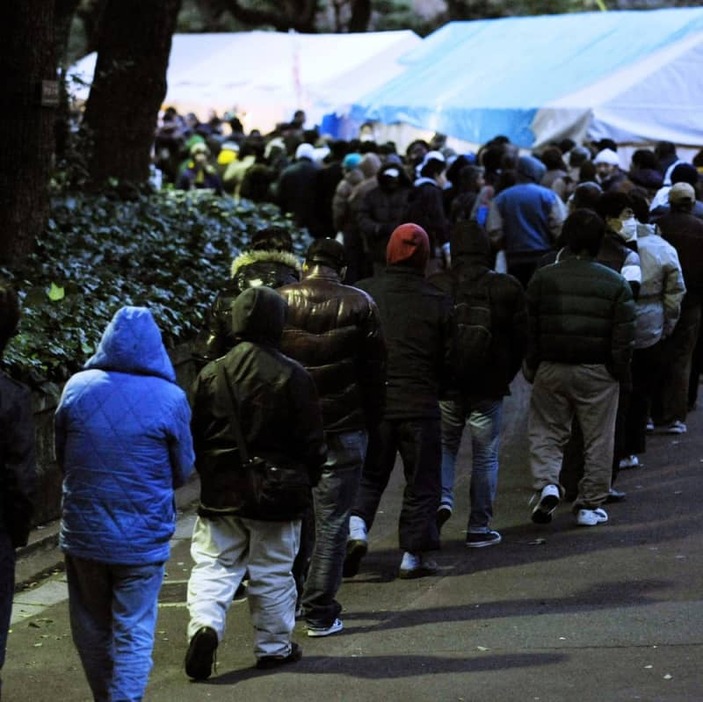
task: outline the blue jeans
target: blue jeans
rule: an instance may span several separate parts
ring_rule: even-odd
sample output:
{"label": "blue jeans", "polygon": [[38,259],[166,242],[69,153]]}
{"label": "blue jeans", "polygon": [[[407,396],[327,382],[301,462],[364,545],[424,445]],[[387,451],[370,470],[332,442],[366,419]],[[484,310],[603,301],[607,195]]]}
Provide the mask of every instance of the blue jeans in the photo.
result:
{"label": "blue jeans", "polygon": [[158,605],[158,596],[164,575],[165,564],[125,565],[106,564],[65,555],[69,597],[69,610],[72,635],[95,702],[135,702],[142,700],[152,665],[152,654]]}
{"label": "blue jeans", "polygon": [[349,529],[349,516],[356,497],[367,446],[367,435],[364,430],[326,433],[328,456],[319,483],[313,490],[315,525],[315,539],[302,597],[303,612],[307,623],[314,627],[328,627],[335,621],[342,608],[335,598],[342,581],[342,571]]}
{"label": "blue jeans", "polygon": [[468,523],[468,532],[486,532],[493,514],[493,506],[497,488],[499,439],[502,414],[502,400],[462,398],[458,400],[446,400],[440,402],[442,417],[442,491],[441,504],[453,507],[454,497],[455,465],[465,425],[468,422],[472,444],[472,464],[470,488],[470,499],[471,505]]}

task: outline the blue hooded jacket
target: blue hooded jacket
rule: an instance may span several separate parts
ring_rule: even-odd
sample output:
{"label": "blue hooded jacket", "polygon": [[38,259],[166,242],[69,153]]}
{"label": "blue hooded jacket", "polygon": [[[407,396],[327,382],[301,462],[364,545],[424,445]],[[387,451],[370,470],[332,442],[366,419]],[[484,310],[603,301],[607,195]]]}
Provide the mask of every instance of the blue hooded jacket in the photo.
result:
{"label": "blue hooded jacket", "polygon": [[80,558],[106,563],[133,565],[163,562],[169,557],[169,541],[175,526],[174,489],[183,484],[193,470],[194,457],[190,427],[190,410],[184,391],[176,385],[174,369],[161,340],[161,334],[149,310],[141,307],[124,307],[117,312],[104,333],[96,353],[87,362],[84,370],[74,375],[64,388],[55,418],[56,457],[64,475],[60,545],[63,551]]}

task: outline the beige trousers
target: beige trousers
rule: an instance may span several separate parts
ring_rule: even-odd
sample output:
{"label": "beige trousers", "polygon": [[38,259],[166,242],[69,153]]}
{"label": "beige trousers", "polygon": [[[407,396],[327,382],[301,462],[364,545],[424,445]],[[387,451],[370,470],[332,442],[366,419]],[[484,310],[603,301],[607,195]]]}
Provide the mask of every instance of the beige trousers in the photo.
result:
{"label": "beige trousers", "polygon": [[576,365],[549,362],[541,362],[534,380],[529,409],[528,428],[531,467],[534,489],[539,491],[547,484],[558,484],[564,449],[570,436],[573,417],[577,417],[584,436],[584,475],[578,486],[578,496],[573,506],[574,510],[596,508],[605,502],[611,483],[615,423],[618,404],[619,384],[602,364]]}

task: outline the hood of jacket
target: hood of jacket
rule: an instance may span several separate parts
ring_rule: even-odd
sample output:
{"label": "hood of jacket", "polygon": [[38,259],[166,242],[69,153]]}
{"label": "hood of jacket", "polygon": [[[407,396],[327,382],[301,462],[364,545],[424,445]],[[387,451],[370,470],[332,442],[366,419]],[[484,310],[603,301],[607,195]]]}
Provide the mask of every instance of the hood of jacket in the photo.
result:
{"label": "hood of jacket", "polygon": [[244,291],[238,296],[232,306],[232,332],[235,337],[244,340],[279,347],[281,338],[287,315],[287,303],[281,295],[271,288],[264,286],[258,286]]}
{"label": "hood of jacket", "polygon": [[365,179],[373,177],[377,174],[382,164],[380,157],[376,154],[372,152],[369,152],[362,157],[358,167],[363,174]]}
{"label": "hood of jacket", "polygon": [[474,221],[458,221],[453,227],[450,236],[450,248],[452,259],[460,260],[468,263],[491,267],[491,249],[488,235],[484,228]]}
{"label": "hood of jacket", "polygon": [[302,270],[300,260],[292,252],[285,251],[258,249],[260,250],[254,250],[246,251],[237,256],[232,262],[231,269],[231,276],[235,276],[240,269],[246,266],[261,262],[276,262],[287,266],[299,272]]}
{"label": "hood of jacket", "polygon": [[176,379],[174,369],[163,343],[160,331],[150,311],[144,307],[126,306],[118,310],[104,332],[96,352],[85,364],[84,369],[96,369],[134,374],[157,376],[174,383]]}
{"label": "hood of jacket", "polygon": [[385,191],[391,191],[394,187],[403,188],[409,188],[412,184],[403,166],[395,163],[385,163],[378,172],[376,177],[380,188]]}

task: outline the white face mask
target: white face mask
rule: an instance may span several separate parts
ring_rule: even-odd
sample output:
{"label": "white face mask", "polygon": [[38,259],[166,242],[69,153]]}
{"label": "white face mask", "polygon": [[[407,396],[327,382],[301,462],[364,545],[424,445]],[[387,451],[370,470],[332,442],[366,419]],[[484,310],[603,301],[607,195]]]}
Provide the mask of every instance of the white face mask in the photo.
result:
{"label": "white face mask", "polygon": [[637,235],[637,221],[635,217],[630,218],[623,221],[622,222],[620,233],[621,237],[626,241],[630,241],[636,239]]}

